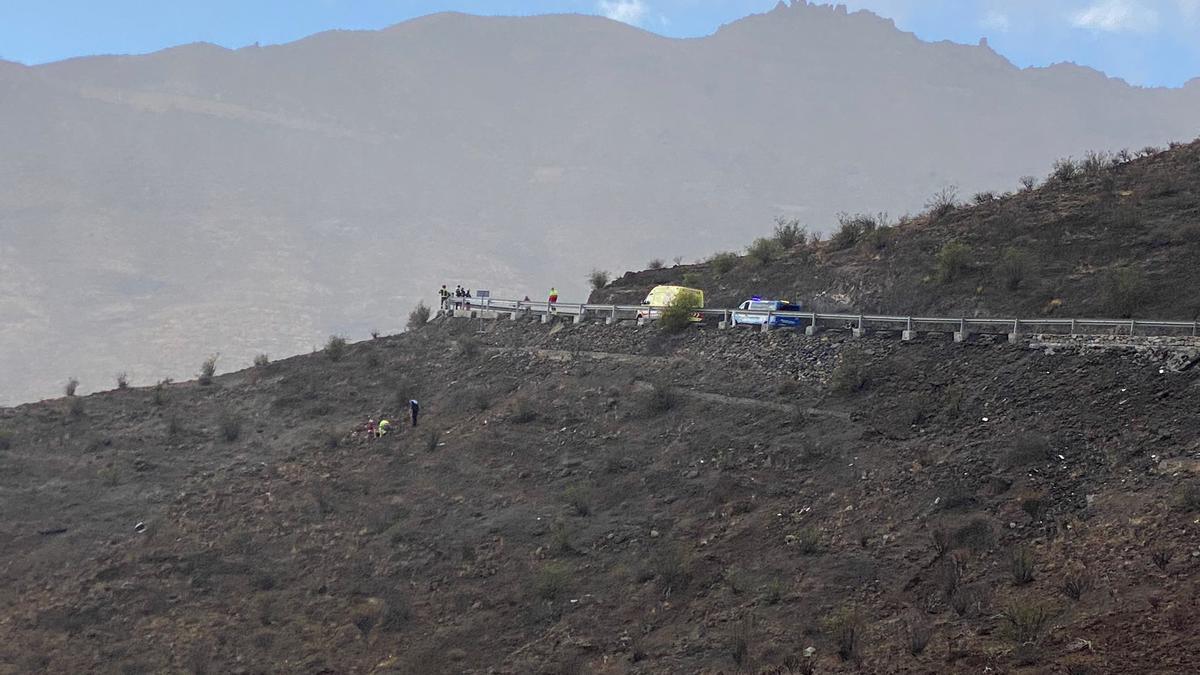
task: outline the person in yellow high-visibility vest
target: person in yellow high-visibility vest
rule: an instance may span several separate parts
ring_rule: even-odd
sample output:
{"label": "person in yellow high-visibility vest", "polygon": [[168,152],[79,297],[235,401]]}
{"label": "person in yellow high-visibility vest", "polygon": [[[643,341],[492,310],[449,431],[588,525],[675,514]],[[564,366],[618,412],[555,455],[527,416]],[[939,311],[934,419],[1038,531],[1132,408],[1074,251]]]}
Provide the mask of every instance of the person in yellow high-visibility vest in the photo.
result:
{"label": "person in yellow high-visibility vest", "polygon": [[390,430],[391,424],[389,420],[384,419],[379,422],[377,429],[377,436],[382,437],[386,435]]}

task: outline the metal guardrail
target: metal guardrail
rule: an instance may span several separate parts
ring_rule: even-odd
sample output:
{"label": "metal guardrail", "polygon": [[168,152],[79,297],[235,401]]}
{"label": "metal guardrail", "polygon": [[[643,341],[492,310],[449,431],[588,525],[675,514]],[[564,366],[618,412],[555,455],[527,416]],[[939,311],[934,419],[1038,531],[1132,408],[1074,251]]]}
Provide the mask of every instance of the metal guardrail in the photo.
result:
{"label": "metal guardrail", "polygon": [[[772,317],[800,319],[807,333],[812,334],[823,328],[835,327],[853,330],[857,336],[871,330],[902,331],[904,339],[910,339],[920,332],[952,332],[959,341],[973,334],[1007,334],[1012,340],[1024,333],[1049,332],[1074,335],[1136,335],[1138,331],[1168,331],[1174,334],[1200,336],[1200,322],[1129,319],[1065,318],[980,318],[853,314],[704,308],[694,312],[708,318],[718,318],[722,328],[734,325],[734,314],[765,317],[762,323],[751,324],[763,330],[780,330],[786,327],[771,325]],[[544,321],[555,316],[569,316],[578,324],[592,315],[612,325],[622,320],[636,320],[640,323],[655,320],[649,310],[659,311],[664,308],[644,305],[614,305],[495,299],[475,299],[451,298],[448,304],[452,311],[510,313],[513,319],[523,314],[541,314]]]}

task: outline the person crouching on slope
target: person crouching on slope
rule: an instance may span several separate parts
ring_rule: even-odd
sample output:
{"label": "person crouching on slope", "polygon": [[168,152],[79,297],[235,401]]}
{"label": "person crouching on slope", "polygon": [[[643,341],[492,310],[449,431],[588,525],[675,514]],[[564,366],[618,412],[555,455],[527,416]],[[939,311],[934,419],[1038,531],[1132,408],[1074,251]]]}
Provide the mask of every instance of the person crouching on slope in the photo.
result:
{"label": "person crouching on slope", "polygon": [[377,432],[377,437],[381,438],[388,434],[391,428],[391,423],[388,419],[383,419],[378,423]]}

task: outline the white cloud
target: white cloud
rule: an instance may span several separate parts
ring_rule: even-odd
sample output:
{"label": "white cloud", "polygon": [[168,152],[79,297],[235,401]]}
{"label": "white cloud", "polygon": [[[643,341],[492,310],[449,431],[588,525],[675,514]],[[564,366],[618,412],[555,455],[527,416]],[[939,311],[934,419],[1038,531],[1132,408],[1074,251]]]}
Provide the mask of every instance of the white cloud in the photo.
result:
{"label": "white cloud", "polygon": [[610,19],[634,25],[640,24],[645,17],[649,8],[642,0],[599,0],[598,9],[600,13]]}
{"label": "white cloud", "polygon": [[995,10],[990,10],[984,16],[980,22],[983,27],[1001,32],[1006,32],[1010,27],[1010,18],[1005,14]]}
{"label": "white cloud", "polygon": [[1102,0],[1076,13],[1070,18],[1076,27],[1105,32],[1147,32],[1157,28],[1159,21],[1158,12],[1136,0]]}
{"label": "white cloud", "polygon": [[1186,21],[1194,21],[1200,19],[1200,0],[1175,0],[1180,12]]}

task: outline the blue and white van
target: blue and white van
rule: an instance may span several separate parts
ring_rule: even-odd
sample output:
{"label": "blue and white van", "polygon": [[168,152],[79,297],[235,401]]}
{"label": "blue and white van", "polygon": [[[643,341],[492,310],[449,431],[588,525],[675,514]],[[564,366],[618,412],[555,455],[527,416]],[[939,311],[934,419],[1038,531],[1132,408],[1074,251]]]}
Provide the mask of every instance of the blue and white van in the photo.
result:
{"label": "blue and white van", "polygon": [[764,300],[757,298],[753,298],[742,303],[732,314],[731,318],[733,326],[742,325],[762,325],[768,323],[772,327],[798,327],[805,324],[806,317],[792,316],[767,315],[766,312],[799,312],[803,311],[801,304],[780,300]]}

